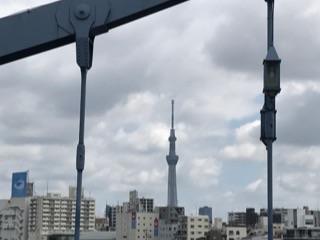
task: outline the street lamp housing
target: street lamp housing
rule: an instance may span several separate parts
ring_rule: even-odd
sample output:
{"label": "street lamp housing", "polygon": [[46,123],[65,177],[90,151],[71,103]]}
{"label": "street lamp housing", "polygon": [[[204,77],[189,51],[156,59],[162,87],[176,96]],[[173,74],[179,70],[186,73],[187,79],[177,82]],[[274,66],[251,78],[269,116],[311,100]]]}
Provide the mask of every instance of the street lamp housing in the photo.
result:
{"label": "street lamp housing", "polygon": [[270,96],[275,96],[281,91],[280,84],[280,69],[281,59],[279,58],[275,48],[273,46],[269,48],[267,56],[263,63],[264,65],[264,85],[263,92],[266,94]]}

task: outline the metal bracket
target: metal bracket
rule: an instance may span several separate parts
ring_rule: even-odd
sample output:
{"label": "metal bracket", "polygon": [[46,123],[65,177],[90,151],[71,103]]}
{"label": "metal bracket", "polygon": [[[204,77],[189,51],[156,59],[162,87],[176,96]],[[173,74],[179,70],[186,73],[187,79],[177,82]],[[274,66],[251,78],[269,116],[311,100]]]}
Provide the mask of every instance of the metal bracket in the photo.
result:
{"label": "metal bracket", "polygon": [[77,63],[80,68],[90,69],[92,65],[93,57],[93,53],[94,37],[96,34],[92,32],[95,26],[96,21],[101,22],[102,18],[104,22],[107,22],[111,10],[110,6],[109,1],[103,0],[71,0],[67,1],[63,1],[59,6],[56,13],[56,19],[58,26],[58,33],[66,32],[70,34],[74,34],[76,43]]}

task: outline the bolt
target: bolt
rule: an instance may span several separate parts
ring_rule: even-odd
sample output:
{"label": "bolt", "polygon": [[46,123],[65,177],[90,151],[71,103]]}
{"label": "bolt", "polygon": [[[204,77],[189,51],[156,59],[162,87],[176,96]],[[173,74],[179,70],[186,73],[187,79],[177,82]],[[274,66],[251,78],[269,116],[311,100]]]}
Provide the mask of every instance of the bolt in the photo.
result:
{"label": "bolt", "polygon": [[75,9],[75,15],[79,20],[83,20],[87,19],[90,15],[91,11],[90,6],[87,4],[83,3],[78,5],[77,5]]}

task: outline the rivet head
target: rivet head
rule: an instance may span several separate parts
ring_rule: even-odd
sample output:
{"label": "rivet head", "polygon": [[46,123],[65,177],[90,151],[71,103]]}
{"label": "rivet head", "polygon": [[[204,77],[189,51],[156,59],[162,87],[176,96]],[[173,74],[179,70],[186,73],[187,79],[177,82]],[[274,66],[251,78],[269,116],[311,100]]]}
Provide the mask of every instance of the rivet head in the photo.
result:
{"label": "rivet head", "polygon": [[75,15],[78,19],[83,20],[87,19],[90,15],[91,11],[90,6],[87,4],[83,3],[78,5],[77,5],[75,9]]}

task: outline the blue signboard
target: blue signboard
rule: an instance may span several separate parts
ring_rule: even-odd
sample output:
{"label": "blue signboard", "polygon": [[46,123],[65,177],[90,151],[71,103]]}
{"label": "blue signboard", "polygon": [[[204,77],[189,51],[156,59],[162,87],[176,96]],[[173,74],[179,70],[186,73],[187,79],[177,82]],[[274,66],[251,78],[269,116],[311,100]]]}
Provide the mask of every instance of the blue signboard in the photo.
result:
{"label": "blue signboard", "polygon": [[11,193],[12,198],[22,198],[27,196],[27,176],[28,172],[18,172],[12,174],[12,195]]}

